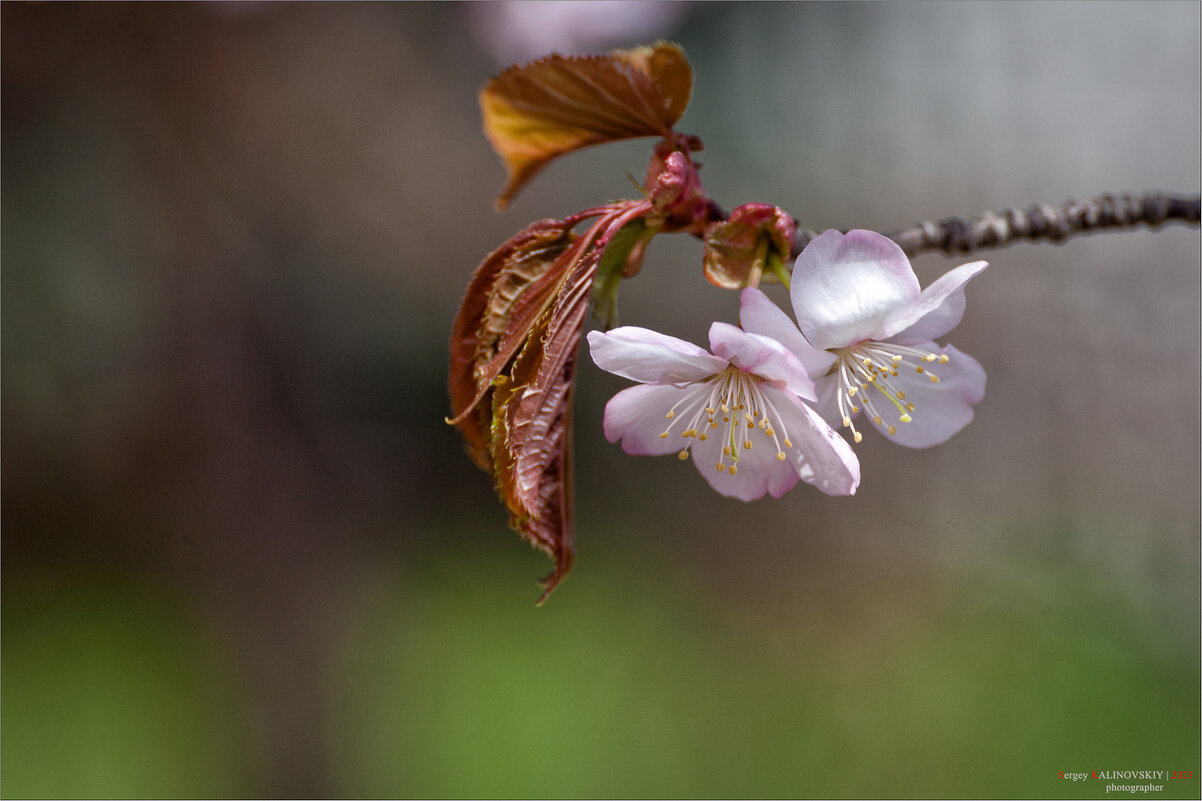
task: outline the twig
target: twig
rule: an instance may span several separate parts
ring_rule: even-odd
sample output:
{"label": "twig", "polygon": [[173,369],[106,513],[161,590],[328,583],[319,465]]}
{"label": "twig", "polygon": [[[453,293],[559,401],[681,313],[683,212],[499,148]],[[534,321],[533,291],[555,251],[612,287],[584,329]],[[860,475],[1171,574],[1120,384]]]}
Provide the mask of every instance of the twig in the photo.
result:
{"label": "twig", "polygon": [[[1133,228],[1139,226],[1156,227],[1169,221],[1197,225],[1202,215],[1202,195],[1185,196],[1159,192],[1143,193],[1104,194],[1089,201],[1068,201],[1057,207],[1036,204],[1024,212],[1012,207],[998,212],[988,212],[976,218],[953,216],[934,222],[923,222],[906,229],[885,234],[900,244],[908,256],[937,250],[950,254],[965,254],[982,249],[1004,247],[1020,240],[1044,240],[1060,242],[1071,237],[1096,230]],[[795,248],[795,256],[818,234],[812,231],[798,230]]]}

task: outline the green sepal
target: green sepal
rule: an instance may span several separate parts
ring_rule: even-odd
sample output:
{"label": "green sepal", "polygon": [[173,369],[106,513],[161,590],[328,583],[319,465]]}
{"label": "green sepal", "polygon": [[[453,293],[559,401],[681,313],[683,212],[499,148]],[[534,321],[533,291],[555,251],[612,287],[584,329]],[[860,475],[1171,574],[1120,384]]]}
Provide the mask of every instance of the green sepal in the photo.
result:
{"label": "green sepal", "polygon": [[638,218],[623,226],[613,237],[606,247],[598,267],[593,286],[593,314],[606,331],[618,325],[618,292],[621,280],[636,274],[641,267],[646,245],[658,231],[660,226],[656,224],[649,226],[643,218]]}

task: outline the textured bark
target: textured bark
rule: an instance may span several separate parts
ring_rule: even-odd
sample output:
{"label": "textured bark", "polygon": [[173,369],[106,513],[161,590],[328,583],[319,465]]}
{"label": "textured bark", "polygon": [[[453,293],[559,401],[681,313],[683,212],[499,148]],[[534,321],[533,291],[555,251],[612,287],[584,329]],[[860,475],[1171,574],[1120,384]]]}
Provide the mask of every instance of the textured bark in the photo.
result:
{"label": "textured bark", "polygon": [[[1187,196],[1158,192],[1140,193],[1104,194],[1087,201],[1069,200],[1057,206],[1037,204],[1024,211],[1014,208],[985,213],[975,218],[952,216],[933,222],[921,222],[909,228],[887,233],[910,256],[933,251],[949,254],[968,254],[982,249],[1001,248],[1023,240],[1060,242],[1077,235],[1099,230],[1120,230],[1141,226],[1156,227],[1166,223],[1178,222],[1195,225],[1199,223],[1202,200],[1199,195]],[[819,232],[799,231],[793,255],[797,255]]]}

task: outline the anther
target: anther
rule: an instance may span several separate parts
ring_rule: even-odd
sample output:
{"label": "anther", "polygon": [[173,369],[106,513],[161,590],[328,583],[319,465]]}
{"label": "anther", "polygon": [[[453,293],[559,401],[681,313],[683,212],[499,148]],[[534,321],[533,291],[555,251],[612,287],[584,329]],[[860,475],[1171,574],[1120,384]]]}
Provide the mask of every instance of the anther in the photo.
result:
{"label": "anther", "polygon": [[862,435],[859,431],[855,431],[853,437],[854,442],[858,444],[862,441]]}
{"label": "anther", "polygon": [[940,354],[938,359],[939,363],[944,364],[948,362],[951,358],[946,354]]}
{"label": "anther", "polygon": [[669,431],[665,431],[659,435],[661,439],[666,439],[669,435]]}
{"label": "anther", "polygon": [[687,460],[689,455],[688,450],[687,449],[679,451],[678,458],[682,461]]}
{"label": "anther", "polygon": [[751,440],[745,440],[743,444],[744,448],[750,450],[753,446],[753,444]]}
{"label": "anther", "polygon": [[920,373],[918,374],[924,373],[924,369],[922,365],[917,365],[915,368],[916,373]]}
{"label": "anther", "polygon": [[891,425],[888,427],[888,431],[890,435],[896,435],[896,430],[895,426]]}
{"label": "anther", "polygon": [[842,420],[843,427],[851,428],[851,421],[850,417],[845,415]]}
{"label": "anther", "polygon": [[928,374],[930,379],[932,383],[938,383],[940,379],[937,375],[933,374]]}
{"label": "anther", "polygon": [[724,472],[725,470],[725,466],[723,463],[719,462],[716,466],[717,471],[720,472]]}
{"label": "anther", "polygon": [[668,419],[672,419],[675,415],[675,411],[674,410],[670,410],[666,413],[665,417]]}
{"label": "anther", "polygon": [[900,422],[907,423],[912,421],[911,415],[907,414],[903,414],[899,417]]}
{"label": "anther", "polygon": [[782,451],[778,451],[776,458],[780,461],[784,461],[786,458],[786,454]]}
{"label": "anther", "polygon": [[737,474],[737,466],[733,465],[731,465],[729,469],[729,474],[733,476]]}

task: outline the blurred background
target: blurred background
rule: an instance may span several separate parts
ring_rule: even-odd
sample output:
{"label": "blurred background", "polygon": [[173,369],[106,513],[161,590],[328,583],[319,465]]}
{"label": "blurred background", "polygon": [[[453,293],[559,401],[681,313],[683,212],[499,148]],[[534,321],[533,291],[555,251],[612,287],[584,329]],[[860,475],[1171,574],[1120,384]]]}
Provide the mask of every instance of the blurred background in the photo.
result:
{"label": "blurred background", "polygon": [[[704,138],[705,188],[722,205],[775,202],[810,227],[896,229],[920,220],[1127,190],[1199,190],[1199,7],[1197,3],[11,4],[0,5],[3,39],[3,361],[2,790],[7,797],[956,797],[1098,797],[1103,783],[1062,781],[1060,771],[1199,770],[1199,230],[1177,226],[984,252],[992,266],[969,287],[966,319],[947,339],[985,365],[990,383],[974,423],[943,447],[911,452],[868,432],[859,447],[864,482],[854,498],[828,498],[802,484],[782,500],[745,504],[715,496],[687,463],[625,456],[601,436],[603,403],[626,383],[582,362],[576,399],[578,566],[542,609],[532,605],[549,562],[511,534],[490,486],[445,423],[447,337],[474,265],[524,224],[632,194],[626,174],[642,175],[653,143],[644,139],[576,153],[549,166],[503,215],[492,207],[505,173],[481,134],[476,90],[510,61],[673,39],[691,56],[697,83],[681,129]],[[737,297],[705,283],[696,239],[661,236],[622,293],[621,319],[703,343],[710,321],[737,319]],[[962,260],[928,254],[914,261],[923,285]],[[1197,779],[1169,784],[1158,797],[1199,797]]]}

